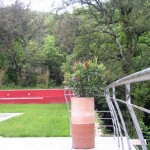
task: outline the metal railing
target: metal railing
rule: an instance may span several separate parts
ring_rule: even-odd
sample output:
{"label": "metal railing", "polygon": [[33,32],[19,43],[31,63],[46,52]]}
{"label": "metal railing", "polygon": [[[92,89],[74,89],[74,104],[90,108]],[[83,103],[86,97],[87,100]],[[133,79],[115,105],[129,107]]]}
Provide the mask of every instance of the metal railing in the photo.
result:
{"label": "metal railing", "polygon": [[[123,150],[125,149],[124,146],[123,134],[125,135],[128,147],[129,150],[131,150],[131,145],[130,140],[125,122],[120,108],[119,105],[119,103],[125,104],[128,110],[131,117],[136,130],[136,131],[141,143],[142,150],[148,150],[142,132],[136,115],[134,109],[135,108],[139,110],[147,113],[150,114],[150,110],[146,109],[131,103],[131,95],[130,84],[133,83],[150,80],[150,68],[148,68],[144,70],[133,74],[123,78],[107,86],[106,89],[105,95],[107,103],[111,113],[114,129],[114,136],[117,137],[118,141],[118,148]],[[116,98],[116,87],[121,86],[121,85],[125,85],[126,97],[126,101],[121,100]],[[111,98],[110,94],[112,89],[112,91],[113,96]]]}
{"label": "metal railing", "polygon": [[98,117],[94,118],[97,120],[95,121],[99,123],[99,127],[101,130],[101,135],[99,136],[106,136],[107,132],[109,131],[108,135],[109,134],[110,137],[110,132],[111,132],[113,128],[112,120],[111,113],[109,110],[100,110],[102,111],[95,110],[96,116]]}
{"label": "metal railing", "polygon": [[70,136],[72,136],[72,130],[71,117],[71,107],[70,103],[71,101],[71,97],[75,97],[77,95],[74,94],[72,89],[67,87],[68,86],[64,87],[64,96],[65,98],[68,111],[69,120],[70,124]]}

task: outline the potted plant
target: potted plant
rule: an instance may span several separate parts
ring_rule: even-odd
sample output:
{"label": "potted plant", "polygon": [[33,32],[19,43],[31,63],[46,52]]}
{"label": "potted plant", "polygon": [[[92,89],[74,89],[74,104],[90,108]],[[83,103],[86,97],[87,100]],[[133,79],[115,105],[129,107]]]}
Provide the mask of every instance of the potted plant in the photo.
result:
{"label": "potted plant", "polygon": [[105,68],[103,64],[98,64],[97,58],[93,59],[95,60],[90,60],[82,62],[75,62],[67,73],[65,73],[65,79],[64,83],[69,87],[72,88],[76,96],[71,98],[71,116],[72,136],[72,147],[76,149],[90,149],[95,147],[95,130],[94,132],[95,127],[95,123],[94,102],[94,97],[96,97],[101,94],[104,83],[105,84],[104,80],[105,74]]}

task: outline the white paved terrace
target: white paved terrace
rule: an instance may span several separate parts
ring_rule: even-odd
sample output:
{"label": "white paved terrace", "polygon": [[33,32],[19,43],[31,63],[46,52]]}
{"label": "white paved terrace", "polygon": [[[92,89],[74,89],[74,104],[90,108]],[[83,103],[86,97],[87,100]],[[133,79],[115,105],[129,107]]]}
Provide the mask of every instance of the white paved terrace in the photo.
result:
{"label": "white paved terrace", "polygon": [[[71,150],[72,148],[72,146],[71,137],[50,137],[44,138],[46,137],[36,138],[32,137],[22,138],[6,138],[0,137],[0,150]],[[117,145],[117,141],[115,141],[113,137],[96,137],[96,146],[94,150],[116,150],[118,149]],[[126,143],[125,145],[125,150],[128,150]],[[132,146],[132,150],[135,150],[134,146],[133,148]]]}

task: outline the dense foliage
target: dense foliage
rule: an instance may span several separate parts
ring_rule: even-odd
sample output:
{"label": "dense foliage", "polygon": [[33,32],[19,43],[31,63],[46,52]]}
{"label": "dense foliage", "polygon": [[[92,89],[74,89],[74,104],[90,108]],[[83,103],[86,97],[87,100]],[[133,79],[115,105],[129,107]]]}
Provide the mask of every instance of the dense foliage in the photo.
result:
{"label": "dense foliage", "polygon": [[43,88],[55,86],[59,86],[62,82],[62,74],[60,69],[61,63],[65,61],[65,53],[61,51],[61,49],[56,45],[56,41],[51,29],[49,29],[51,25],[51,18],[54,16],[51,14],[36,12],[31,11],[28,5],[25,4],[16,0],[12,5],[8,6],[3,6],[1,1],[0,4],[0,85],[12,87],[17,86],[35,87],[38,86]]}

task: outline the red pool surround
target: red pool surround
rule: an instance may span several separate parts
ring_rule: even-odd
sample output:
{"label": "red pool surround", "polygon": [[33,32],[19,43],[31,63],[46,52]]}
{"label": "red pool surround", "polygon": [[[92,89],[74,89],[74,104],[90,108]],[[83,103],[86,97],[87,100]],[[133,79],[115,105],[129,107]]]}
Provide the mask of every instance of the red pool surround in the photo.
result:
{"label": "red pool surround", "polygon": [[62,89],[41,89],[43,90],[31,89],[33,90],[29,89],[31,90],[0,90],[0,104],[43,104],[54,103],[52,104],[66,103],[64,95],[64,90]]}

